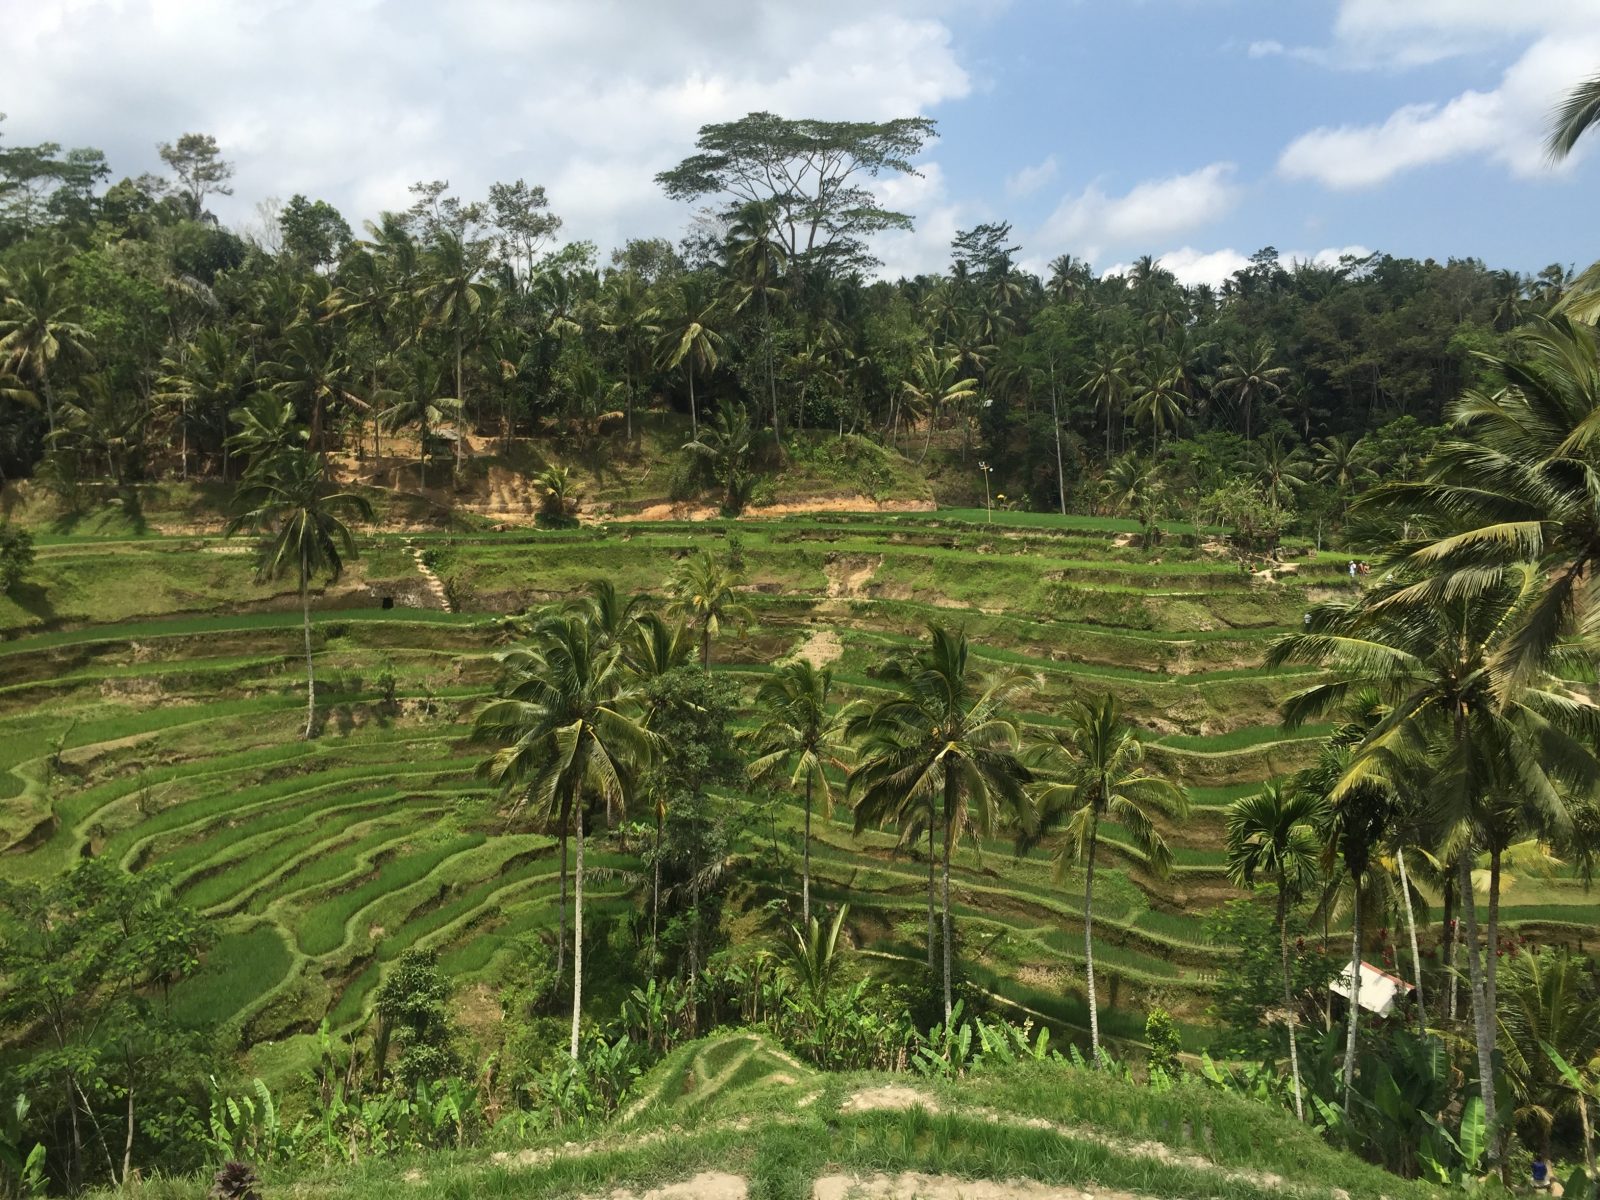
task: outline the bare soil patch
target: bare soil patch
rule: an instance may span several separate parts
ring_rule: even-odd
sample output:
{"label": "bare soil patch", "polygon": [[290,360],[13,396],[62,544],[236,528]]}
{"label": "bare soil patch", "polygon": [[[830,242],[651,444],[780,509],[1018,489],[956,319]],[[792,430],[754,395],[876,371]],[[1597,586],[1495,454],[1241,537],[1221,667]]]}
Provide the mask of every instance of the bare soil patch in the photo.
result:
{"label": "bare soil patch", "polygon": [[995,1181],[967,1179],[953,1176],[905,1172],[897,1175],[877,1174],[869,1176],[830,1175],[819,1178],[813,1186],[813,1200],[1134,1200],[1133,1194],[1099,1189],[1091,1193],[1068,1187],[1023,1180]]}

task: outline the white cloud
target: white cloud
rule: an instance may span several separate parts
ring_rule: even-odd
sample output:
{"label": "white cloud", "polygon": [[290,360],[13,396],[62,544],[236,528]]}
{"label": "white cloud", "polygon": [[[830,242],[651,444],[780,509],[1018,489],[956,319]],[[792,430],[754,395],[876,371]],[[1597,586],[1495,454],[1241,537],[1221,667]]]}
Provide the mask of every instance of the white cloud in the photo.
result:
{"label": "white cloud", "polygon": [[1518,55],[1493,87],[1466,90],[1452,97],[1425,97],[1396,109],[1380,122],[1321,126],[1297,137],[1282,152],[1278,166],[1285,178],[1309,179],[1340,190],[1373,186],[1407,170],[1469,158],[1497,163],[1523,178],[1550,173],[1541,148],[1550,114],[1573,84],[1591,75],[1600,56],[1600,0],[1343,0],[1334,27],[1333,46],[1273,50],[1342,67],[1406,69],[1464,55],[1502,57],[1508,49]]}
{"label": "white cloud", "polygon": [[940,13],[970,0],[813,0],[804,6],[769,0],[733,5],[707,0],[642,5],[634,0],[351,0],[273,0],[265,4],[218,5],[208,0],[63,0],[8,10],[8,141],[100,146],[119,175],[159,168],[153,146],[190,129],[212,132],[238,168],[235,198],[213,204],[226,221],[244,220],[260,197],[304,192],[336,203],[353,223],[408,203],[408,182],[443,177],[463,196],[482,196],[491,181],[518,178],[545,184],[570,236],[612,246],[628,235],[680,233],[690,214],[662,195],[652,176],[691,152],[697,127],[762,108],[793,116],[875,119],[917,114],[967,94],[971,86]]}
{"label": "white cloud", "polygon": [[1189,173],[1141,182],[1122,196],[1109,196],[1095,183],[1076,196],[1064,197],[1032,241],[1055,253],[1062,249],[1092,260],[1109,251],[1137,250],[1150,242],[1210,224],[1229,212],[1236,204],[1241,190],[1233,181],[1234,163],[1216,162]]}
{"label": "white cloud", "polygon": [[885,278],[913,277],[919,274],[941,272],[949,266],[951,241],[960,229],[985,219],[968,205],[949,199],[941,164],[932,161],[919,164],[919,176],[896,176],[878,181],[872,189],[883,204],[897,211],[917,213],[918,217],[914,230],[889,232],[878,236],[872,248],[883,263],[880,273]]}
{"label": "white cloud", "polygon": [[1251,42],[1247,49],[1248,56],[1252,58],[1260,58],[1281,55],[1287,53],[1287,47],[1281,42],[1274,39],[1266,39]]}
{"label": "white cloud", "polygon": [[1600,35],[1577,38],[1541,38],[1505,72],[1498,87],[1488,91],[1469,90],[1444,103],[1421,103],[1402,106],[1381,123],[1318,128],[1296,138],[1280,155],[1279,170],[1288,178],[1311,179],[1334,188],[1348,189],[1376,185],[1405,170],[1466,158],[1482,158],[1502,164],[1521,177],[1536,177],[1552,170],[1543,154],[1543,140],[1550,113],[1573,83],[1591,73],[1600,57]]}
{"label": "white cloud", "polygon": [[1019,198],[1031,195],[1055,178],[1058,172],[1058,163],[1053,153],[1040,162],[1022,168],[1008,177],[1005,182],[1005,191],[1008,197]]}
{"label": "white cloud", "polygon": [[[1232,248],[1204,251],[1185,246],[1157,256],[1156,263],[1170,272],[1185,286],[1207,285],[1218,288],[1234,274],[1250,265],[1250,256]],[[1319,266],[1337,266],[1343,257],[1365,258],[1372,252],[1360,244],[1308,252],[1292,251],[1280,253],[1280,262],[1290,269],[1297,263],[1309,262]],[[1132,263],[1120,262],[1101,272],[1106,277],[1129,274]]]}

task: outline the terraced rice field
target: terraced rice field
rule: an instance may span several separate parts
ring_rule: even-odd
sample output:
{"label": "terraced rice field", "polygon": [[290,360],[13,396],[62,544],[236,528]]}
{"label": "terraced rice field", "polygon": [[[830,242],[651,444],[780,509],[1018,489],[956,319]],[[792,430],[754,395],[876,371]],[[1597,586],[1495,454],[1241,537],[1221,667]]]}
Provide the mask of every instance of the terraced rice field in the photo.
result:
{"label": "terraced rice field", "polygon": [[[29,588],[0,604],[0,838],[7,875],[37,878],[90,853],[169,873],[184,899],[218,918],[224,934],[178,1002],[191,1021],[230,1029],[263,1073],[293,1064],[321,1019],[346,1029],[361,1019],[384,964],[411,945],[437,948],[459,981],[493,980],[506,970],[515,938],[556,925],[557,862],[551,838],[508,822],[474,769],[483,751],[468,740],[471,711],[491,685],[506,612],[571,595],[601,574],[627,589],[660,590],[680,556],[702,545],[743,554],[756,624],[717,643],[717,667],[753,690],[773,662],[796,652],[830,663],[847,694],[870,694],[883,656],[912,643],[930,620],[965,626],[983,663],[1028,671],[1038,682],[1023,715],[1043,733],[1071,694],[1112,690],[1147,734],[1152,761],[1191,786],[1195,811],[1169,834],[1177,849],[1173,877],[1158,882],[1113,825],[1097,892],[1098,964],[1110,1033],[1133,1037],[1152,998],[1199,1022],[1226,948],[1207,941],[1205,914],[1234,894],[1221,874],[1222,808],[1234,798],[1309,761],[1321,730],[1281,731],[1274,709],[1307,675],[1260,669],[1265,642],[1341,581],[1342,559],[1304,555],[1276,579],[1251,577],[1229,562],[1175,546],[1150,554],[1127,545],[1128,522],[960,512],[723,523],[624,523],[569,531],[372,537],[346,580],[318,601],[316,647],[325,729],[315,742],[299,741],[304,699],[299,620],[291,597],[251,583],[241,548],[212,537],[49,540]],[[964,849],[955,887],[963,956],[974,982],[1015,1006],[1068,1027],[1081,1024],[1081,889],[1053,880],[1047,847],[1021,859],[1000,843]],[[885,966],[921,959],[926,862],[885,834],[854,835],[845,811],[819,823],[813,862],[820,897],[851,901],[856,942]],[[737,899],[750,903],[792,891],[801,812],[782,800],[746,852]],[[1547,931],[1593,928],[1600,909],[1572,880],[1522,881],[1502,917]],[[633,854],[622,829],[597,840],[590,920],[600,930],[631,903]],[[431,599],[411,552],[419,547],[463,613],[411,607]],[[780,867],[768,852],[775,838],[789,858]]]}

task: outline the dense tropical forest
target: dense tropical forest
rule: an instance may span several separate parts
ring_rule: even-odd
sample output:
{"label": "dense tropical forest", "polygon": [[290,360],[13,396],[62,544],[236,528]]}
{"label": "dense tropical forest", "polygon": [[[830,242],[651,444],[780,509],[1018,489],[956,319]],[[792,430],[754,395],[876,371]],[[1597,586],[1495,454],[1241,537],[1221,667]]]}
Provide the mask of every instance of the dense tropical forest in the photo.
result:
{"label": "dense tropical forest", "polygon": [[[916,220],[883,206],[875,182],[916,171],[932,121],[822,122],[757,114],[711,126],[658,185],[684,206],[686,236],[605,248],[567,240],[543,187],[518,179],[473,198],[421,181],[410,208],[365,220],[303,195],[264,201],[246,229],[224,228],[208,205],[232,190],[226,146],[194,132],[158,148],[168,173],[120,179],[96,149],[0,144],[0,863],[0,1196],[151,1186],[237,1197],[427,1152],[522,1154],[552,1192],[583,1194],[613,1171],[654,1179],[649,1132],[585,1173],[550,1148],[642,1120],[691,1121],[721,1095],[776,1118],[822,1097],[851,1129],[849,1159],[1106,1180],[1105,1150],[1140,1145],[1150,1194],[1279,1195],[1344,1180],[1347,1196],[1513,1185],[1552,1162],[1575,1199],[1594,1183],[1600,1008],[1591,882],[1600,835],[1594,560],[1600,553],[1600,362],[1594,276],[1384,256],[1285,264],[1269,246],[1219,288],[1183,285],[1149,256],[1111,276],[1062,251],[1036,276],[1004,221],[960,231],[943,275],[881,279],[872,239]],[[922,1121],[975,1095],[1035,1122],[994,1134],[860,1117],[822,1082],[857,1071],[925,1085]],[[680,1165],[815,1154],[797,1135],[735,1150],[721,1125],[684,1139]],[[1569,149],[1596,107],[1575,101],[1556,150]],[[1082,1158],[1005,1139],[1061,1136]],[[1039,1121],[1112,1128],[1094,1142]]]}

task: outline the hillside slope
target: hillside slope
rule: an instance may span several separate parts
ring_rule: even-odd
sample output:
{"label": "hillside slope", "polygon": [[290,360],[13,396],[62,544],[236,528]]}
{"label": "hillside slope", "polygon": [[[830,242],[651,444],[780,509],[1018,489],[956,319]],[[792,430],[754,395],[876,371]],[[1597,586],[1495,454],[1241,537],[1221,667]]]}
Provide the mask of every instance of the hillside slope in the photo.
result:
{"label": "hillside slope", "polygon": [[638,1100],[610,1125],[567,1130],[487,1155],[445,1155],[337,1169],[301,1178],[265,1180],[274,1196],[380,1195],[399,1189],[419,1199],[465,1196],[609,1197],[613,1200],[805,1200],[912,1200],[1042,1200],[1046,1197],[1137,1198],[1224,1197],[1230,1200],[1420,1200],[1435,1193],[1334,1150],[1285,1114],[1190,1081],[1163,1092],[1059,1062],[1032,1062],[988,1069],[959,1080],[812,1072],[754,1032],[724,1033],[681,1047],[638,1082]]}

